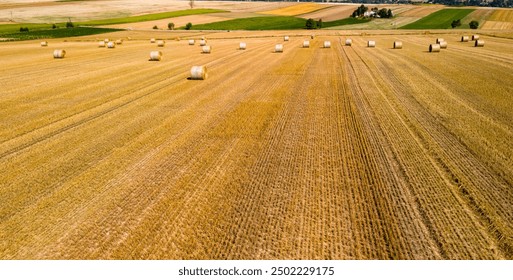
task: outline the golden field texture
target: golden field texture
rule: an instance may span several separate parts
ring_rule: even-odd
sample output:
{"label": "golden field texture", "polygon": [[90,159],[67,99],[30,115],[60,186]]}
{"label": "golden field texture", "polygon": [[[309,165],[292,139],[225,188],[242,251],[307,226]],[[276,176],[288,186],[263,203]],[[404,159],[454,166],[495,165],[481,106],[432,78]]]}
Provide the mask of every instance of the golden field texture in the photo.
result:
{"label": "golden field texture", "polygon": [[[0,54],[0,109],[0,259],[513,259],[513,109],[513,40],[482,35],[486,47],[474,48],[472,42],[461,43],[457,33],[431,35],[367,32],[365,36],[354,36],[351,48],[341,45],[348,36],[325,31],[310,39],[310,31],[291,35],[288,43],[283,41],[284,32],[238,32],[205,34],[215,51],[205,56],[198,45],[189,47],[187,39],[201,37],[183,31],[180,41],[166,40],[161,61],[148,61],[149,52],[158,49],[148,41],[157,33],[139,31],[114,49],[98,48],[96,39],[77,41],[48,40],[49,48],[39,47],[39,41],[1,43]],[[207,65],[210,77],[205,81],[188,80],[192,65]],[[444,37],[450,46],[439,53],[426,52],[437,37]],[[65,59],[52,59],[53,49],[66,49]],[[275,44],[284,44],[284,53],[274,53]],[[376,48],[366,48],[367,40],[376,40]],[[394,41],[402,41],[403,49],[392,49]],[[241,40],[247,43],[247,50],[238,50]],[[332,42],[331,48],[321,48],[326,39]],[[311,40],[309,49],[301,47],[304,40]],[[116,40],[119,33],[102,35]]]}
{"label": "golden field texture", "polygon": [[304,14],[313,12],[331,6],[327,6],[315,3],[302,3],[300,4],[294,4],[288,7],[285,7],[277,9],[259,12],[259,13],[272,15],[285,16],[292,16]]}

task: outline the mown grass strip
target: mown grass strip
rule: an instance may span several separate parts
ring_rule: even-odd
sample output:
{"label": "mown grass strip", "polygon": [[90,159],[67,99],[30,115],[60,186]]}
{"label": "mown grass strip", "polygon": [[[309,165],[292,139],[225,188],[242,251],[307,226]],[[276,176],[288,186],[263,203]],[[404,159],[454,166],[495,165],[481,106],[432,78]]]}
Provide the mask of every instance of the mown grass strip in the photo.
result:
{"label": "mown grass strip", "polygon": [[327,22],[323,22],[322,27],[325,28],[337,26],[348,25],[365,23],[370,21],[372,20],[368,18],[362,19],[355,18],[349,17],[351,18],[346,18],[344,19]]}
{"label": "mown grass strip", "polygon": [[476,9],[442,9],[407,25],[401,27],[400,29],[450,29],[453,20],[462,19],[470,13]]}
{"label": "mown grass strip", "polygon": [[0,35],[0,37],[7,38],[15,40],[26,40],[43,39],[58,38],[73,37],[107,33],[119,31],[121,29],[106,28],[82,27],[77,27],[73,28],[63,28],[44,30],[40,30],[25,32],[19,32],[8,34],[4,34]]}
{"label": "mown grass strip", "polygon": [[[300,29],[304,29],[306,25],[306,19],[287,16],[270,16],[268,17],[260,17],[242,18],[218,22],[204,24],[194,25],[194,22],[191,29],[196,30],[281,30]],[[370,19],[364,20],[349,18],[328,22],[323,22],[323,28],[326,27],[338,26],[352,24],[364,23],[370,21]]]}

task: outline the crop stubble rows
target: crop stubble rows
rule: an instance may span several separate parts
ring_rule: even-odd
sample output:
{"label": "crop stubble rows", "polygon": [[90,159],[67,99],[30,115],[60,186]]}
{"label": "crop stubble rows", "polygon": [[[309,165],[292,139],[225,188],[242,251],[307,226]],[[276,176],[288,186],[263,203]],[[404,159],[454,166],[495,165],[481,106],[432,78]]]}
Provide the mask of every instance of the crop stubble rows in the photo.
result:
{"label": "crop stubble rows", "polygon": [[[382,48],[364,49],[365,38],[356,38],[353,47],[343,47],[336,37],[326,37],[334,43],[332,49],[321,49],[323,38],[316,38],[309,49],[299,48],[304,38],[292,37],[283,54],[272,53],[277,38],[248,39],[248,51],[238,51],[238,40],[210,40],[215,52],[202,56],[198,47],[188,47],[184,41],[167,43],[163,62],[148,62],[149,42],[131,41],[113,50],[99,49],[92,43],[57,43],[68,49],[69,57],[56,62],[32,42],[10,44],[0,54],[8,58],[2,73],[0,160],[0,256],[5,259],[15,258],[230,259],[290,258],[295,259],[352,259],[511,258],[513,205],[511,151],[508,147],[512,137],[511,86],[511,39],[487,38],[487,48],[476,49],[454,42],[447,51],[435,55],[425,52],[428,36],[405,37],[389,35],[377,38]],[[194,64],[210,65],[210,78],[205,81],[186,81],[188,68]],[[403,51],[385,48],[398,38],[406,42]],[[26,52],[18,61],[9,58]]]}

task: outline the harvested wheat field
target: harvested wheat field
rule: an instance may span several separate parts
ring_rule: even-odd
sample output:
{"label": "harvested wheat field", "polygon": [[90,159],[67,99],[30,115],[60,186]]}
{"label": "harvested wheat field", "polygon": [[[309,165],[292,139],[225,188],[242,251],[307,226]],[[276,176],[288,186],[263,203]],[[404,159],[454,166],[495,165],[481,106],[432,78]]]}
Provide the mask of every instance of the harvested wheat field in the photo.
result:
{"label": "harvested wheat field", "polygon": [[[162,49],[162,61],[149,61],[149,53],[158,49],[148,41],[157,33],[137,31],[101,35],[106,38],[133,37],[114,49],[98,48],[95,37],[48,41],[50,48],[41,48],[38,41],[1,43],[0,153],[0,259],[513,259],[513,109],[513,40],[482,35],[486,47],[474,48],[473,42],[461,43],[459,32],[436,35],[366,32],[364,36],[351,35],[353,46],[342,46],[347,36],[334,31],[324,31],[311,40],[309,32],[289,33],[290,41],[283,42],[282,32],[181,33],[182,41],[168,40]],[[198,45],[188,46],[187,34],[196,39],[204,35],[215,51],[205,56]],[[193,65],[207,66],[207,80],[189,80],[190,70]],[[428,53],[428,45],[443,36],[450,46],[438,53]],[[52,59],[53,49],[67,50],[65,59]],[[284,44],[283,53],[274,53],[275,44]],[[403,42],[403,49],[393,49],[394,40]],[[376,48],[366,48],[367,40],[376,40]],[[246,50],[238,50],[241,40],[248,44]],[[302,48],[303,40],[310,40],[310,48]],[[331,41],[331,48],[322,48],[323,41]]]}

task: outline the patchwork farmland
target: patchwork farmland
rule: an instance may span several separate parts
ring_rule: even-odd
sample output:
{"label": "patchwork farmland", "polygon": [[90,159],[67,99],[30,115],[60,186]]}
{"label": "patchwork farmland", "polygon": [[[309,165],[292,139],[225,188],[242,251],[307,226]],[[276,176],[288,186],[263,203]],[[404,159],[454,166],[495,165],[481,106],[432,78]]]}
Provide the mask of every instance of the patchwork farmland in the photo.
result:
{"label": "patchwork farmland", "polygon": [[[0,259],[513,259],[513,95],[513,39],[505,31],[479,32],[484,47],[474,47],[474,41],[461,42],[462,35],[472,35],[469,30],[431,32],[406,30],[364,31],[315,30],[257,31],[165,31],[135,30],[46,41],[48,46],[42,47],[39,40],[0,43],[0,233]],[[191,66],[206,66],[209,75],[203,80],[190,79]],[[438,53],[427,52],[429,45],[442,36],[449,46]],[[124,41],[112,48],[98,46],[105,38]],[[212,51],[203,54],[199,41],[203,36]],[[53,50],[66,50],[64,58],[53,59]],[[150,38],[166,41],[160,48]],[[275,52],[276,44],[283,44],[283,52]],[[393,49],[394,42],[402,42],[402,49]],[[375,47],[367,48],[368,41],[375,41]],[[349,37],[353,45],[344,46]]]}

